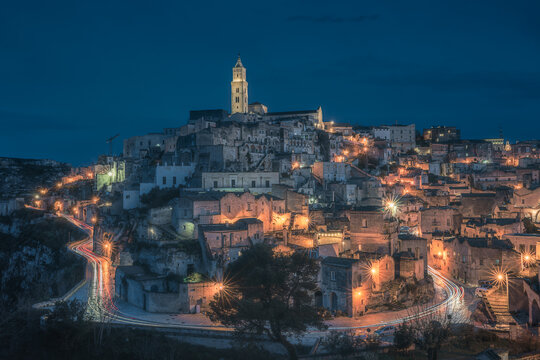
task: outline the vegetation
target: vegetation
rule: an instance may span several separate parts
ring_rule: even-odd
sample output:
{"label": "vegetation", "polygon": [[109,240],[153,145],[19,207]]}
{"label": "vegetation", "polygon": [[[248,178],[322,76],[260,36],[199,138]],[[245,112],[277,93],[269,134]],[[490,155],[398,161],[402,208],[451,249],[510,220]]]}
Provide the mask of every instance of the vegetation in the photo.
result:
{"label": "vegetation", "polygon": [[54,218],[45,218],[41,212],[23,210],[11,216],[11,220],[20,232],[17,236],[10,234],[0,233],[0,274],[1,278],[0,287],[0,308],[7,308],[15,306],[23,299],[36,302],[63,294],[83,278],[84,270],[84,261],[68,251],[66,244],[70,241],[80,240],[86,237],[86,234],[64,219]]}
{"label": "vegetation", "polygon": [[134,360],[161,359],[202,360],[221,359],[225,360],[240,359],[253,359],[264,360],[275,359],[277,357],[253,345],[247,345],[241,348],[225,349],[218,349],[187,344],[154,330],[135,330],[121,326],[91,322],[83,315],[86,310],[84,305],[75,301],[67,303],[59,303],[54,310],[40,326],[40,312],[24,307],[17,311],[0,313],[0,349],[0,359],[34,359],[38,360],[61,359],[86,360],[94,359],[107,360],[127,359]]}
{"label": "vegetation", "polygon": [[263,244],[259,244],[247,250],[234,262],[228,266],[224,284],[224,288],[210,303],[210,310],[209,315],[212,320],[221,322],[225,325],[234,327],[239,334],[247,335],[252,334],[264,335],[273,341],[280,344],[287,350],[290,359],[297,359],[296,348],[288,341],[288,336],[295,335],[300,335],[306,331],[309,326],[320,328],[324,328],[322,316],[312,304],[311,293],[317,289],[317,277],[319,266],[315,260],[310,258],[304,253],[296,252],[289,256],[274,253],[270,246]]}
{"label": "vegetation", "polygon": [[148,193],[141,196],[141,203],[148,209],[153,208],[157,208],[165,206],[169,203],[169,201],[175,198],[179,197],[179,188],[166,188],[162,189],[155,187]]}
{"label": "vegetation", "polygon": [[338,354],[343,358],[347,357],[356,352],[366,344],[359,338],[351,332],[335,331],[331,331],[329,335],[322,341],[322,345],[324,346],[327,351],[333,354]]}
{"label": "vegetation", "polygon": [[530,218],[523,218],[523,224],[525,229],[525,233],[532,233],[530,234],[540,233],[540,232],[536,226],[532,221]]}

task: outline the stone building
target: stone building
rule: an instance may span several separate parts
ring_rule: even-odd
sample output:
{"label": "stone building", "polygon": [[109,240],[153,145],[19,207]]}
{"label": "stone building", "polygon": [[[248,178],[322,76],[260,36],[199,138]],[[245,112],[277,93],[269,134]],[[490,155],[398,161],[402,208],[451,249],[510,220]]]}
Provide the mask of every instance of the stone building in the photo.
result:
{"label": "stone building", "polygon": [[280,180],[279,172],[203,172],[201,178],[201,188],[207,190],[229,190],[234,191],[240,189],[248,190],[254,193],[270,193],[273,185],[279,184]]}
{"label": "stone building", "polygon": [[420,230],[421,234],[429,234],[437,232],[450,232],[455,233],[459,232],[461,221],[461,215],[455,208],[446,206],[437,206],[420,210]]}
{"label": "stone building", "polygon": [[354,251],[380,252],[388,254],[392,253],[394,248],[397,235],[397,222],[391,221],[386,221],[380,207],[376,206],[368,206],[364,207],[358,207],[353,210],[347,211],[347,216],[350,223],[350,248]]}
{"label": "stone building", "polygon": [[532,260],[540,260],[540,234],[532,234],[516,233],[511,234],[507,234],[503,235],[503,239],[509,240],[513,245],[515,250],[522,254],[530,256]]}
{"label": "stone building", "polygon": [[320,307],[323,307],[333,312],[339,311],[351,316],[359,315],[365,312],[367,307],[373,294],[381,289],[382,284],[395,278],[394,260],[391,256],[370,253],[358,252],[353,254],[354,258],[335,257],[329,256],[324,258],[321,262],[320,288],[321,290],[315,293],[315,304]]}
{"label": "stone building", "polygon": [[217,224],[199,225],[199,242],[203,250],[203,260],[207,269],[207,275],[214,276],[216,271],[223,268],[228,263],[234,261],[240,256],[242,251],[253,244],[262,242],[264,237],[263,224],[260,220],[252,218],[250,219],[241,219],[233,223]]}
{"label": "stone building", "polygon": [[242,63],[239,55],[237,61],[233,69],[233,79],[231,82],[231,114],[240,113],[248,113],[248,83],[246,80],[246,69]]}
{"label": "stone building", "polygon": [[323,185],[332,182],[346,182],[350,178],[351,174],[351,168],[350,164],[345,163],[341,162],[315,162],[312,167],[312,172],[316,179],[320,181]]}
{"label": "stone building", "polygon": [[493,237],[483,238],[449,237],[451,238],[432,238],[430,248],[430,262],[432,266],[455,279],[471,286],[478,286],[479,282],[484,281],[492,281],[495,269],[502,269],[516,273],[519,271],[520,263],[520,254],[514,250],[512,243],[508,240],[501,240]]}

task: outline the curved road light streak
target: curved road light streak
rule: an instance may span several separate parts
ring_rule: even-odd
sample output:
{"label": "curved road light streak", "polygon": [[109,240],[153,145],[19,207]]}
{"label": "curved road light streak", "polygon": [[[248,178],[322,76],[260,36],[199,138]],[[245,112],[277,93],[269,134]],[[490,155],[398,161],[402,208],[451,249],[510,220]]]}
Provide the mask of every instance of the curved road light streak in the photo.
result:
{"label": "curved road light streak", "polygon": [[[89,234],[89,238],[68,245],[69,249],[83,257],[91,264],[93,270],[90,296],[88,301],[91,308],[97,315],[102,314],[108,316],[114,321],[131,325],[162,328],[177,328],[207,330],[230,331],[234,330],[221,325],[175,324],[141,319],[125,314],[117,308],[111,295],[110,284],[104,281],[103,268],[105,263],[109,260],[92,252],[89,247],[92,243],[93,227],[77,220],[70,216],[62,215],[68,220]],[[406,322],[449,309],[453,310],[457,305],[461,304],[464,294],[463,288],[444,276],[438,271],[428,266],[428,272],[443,290],[446,294],[446,298],[441,302],[429,306],[417,313],[392,320],[382,321],[377,323],[354,326],[330,326],[327,330],[349,330],[369,328],[400,324]],[[313,330],[309,333],[318,333],[326,331]],[[95,302],[97,308],[91,304]]]}

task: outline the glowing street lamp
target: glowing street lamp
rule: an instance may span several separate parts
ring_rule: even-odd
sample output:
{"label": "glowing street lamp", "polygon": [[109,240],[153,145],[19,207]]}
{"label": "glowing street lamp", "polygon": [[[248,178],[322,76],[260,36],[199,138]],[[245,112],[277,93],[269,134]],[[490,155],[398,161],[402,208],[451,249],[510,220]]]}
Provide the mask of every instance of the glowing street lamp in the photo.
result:
{"label": "glowing street lamp", "polygon": [[508,302],[508,308],[509,306],[509,289],[508,272],[505,271],[501,269],[500,269],[494,273],[495,278],[495,282],[498,286],[499,287],[505,284],[506,282],[506,295]]}
{"label": "glowing street lamp", "polygon": [[530,263],[532,259],[532,257],[530,253],[520,253],[521,266],[521,270],[524,271],[525,269]]}

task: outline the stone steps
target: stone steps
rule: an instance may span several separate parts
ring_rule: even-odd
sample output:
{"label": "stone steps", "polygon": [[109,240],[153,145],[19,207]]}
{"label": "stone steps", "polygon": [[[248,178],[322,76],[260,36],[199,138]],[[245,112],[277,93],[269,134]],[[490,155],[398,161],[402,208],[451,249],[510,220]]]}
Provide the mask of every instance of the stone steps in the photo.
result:
{"label": "stone steps", "polygon": [[499,291],[492,291],[485,294],[483,298],[487,308],[491,313],[496,322],[495,329],[501,331],[509,331],[509,324],[515,321],[512,316],[508,311],[509,307],[508,300],[506,294]]}

